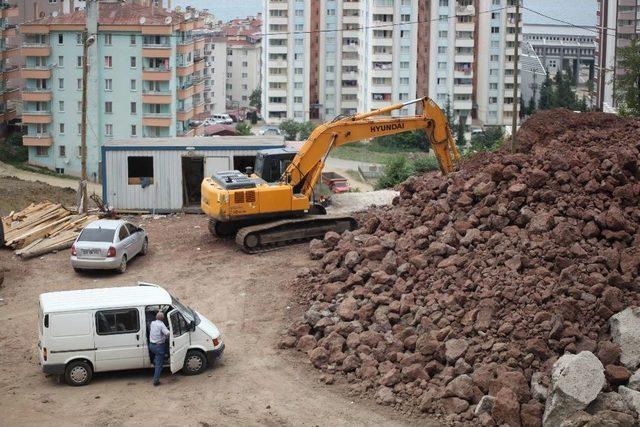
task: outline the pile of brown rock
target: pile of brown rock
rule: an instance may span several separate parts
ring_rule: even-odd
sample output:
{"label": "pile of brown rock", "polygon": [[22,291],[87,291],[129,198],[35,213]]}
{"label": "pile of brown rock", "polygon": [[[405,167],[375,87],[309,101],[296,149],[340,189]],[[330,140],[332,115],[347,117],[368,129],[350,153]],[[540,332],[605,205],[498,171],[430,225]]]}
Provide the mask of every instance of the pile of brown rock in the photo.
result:
{"label": "pile of brown rock", "polygon": [[[622,328],[613,315],[640,302],[640,123],[602,114],[578,114],[557,110],[534,115],[518,134],[524,150],[514,154],[503,152],[474,156],[452,175],[429,174],[410,178],[400,186],[400,195],[391,207],[371,210],[362,217],[360,229],[340,235],[332,232],[310,244],[311,256],[321,261],[318,267],[301,273],[295,282],[307,311],[280,342],[281,348],[293,347],[307,354],[326,382],[347,381],[356,393],[371,394],[378,402],[411,413],[441,414],[451,421],[485,425],[536,426],[552,426],[561,417],[575,417],[577,426],[615,416],[621,424],[638,422],[633,402],[640,380],[632,384],[631,376],[640,363],[640,327],[635,330],[628,315]],[[577,372],[592,372],[591,389],[566,381]],[[629,395],[619,404],[614,393]]]}

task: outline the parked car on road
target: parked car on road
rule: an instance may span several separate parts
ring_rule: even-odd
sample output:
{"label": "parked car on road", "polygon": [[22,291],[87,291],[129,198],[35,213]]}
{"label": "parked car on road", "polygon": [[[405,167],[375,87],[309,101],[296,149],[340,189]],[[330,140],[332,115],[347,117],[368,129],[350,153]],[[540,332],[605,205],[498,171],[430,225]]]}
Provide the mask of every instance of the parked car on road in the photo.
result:
{"label": "parked car on road", "polygon": [[88,224],[81,232],[72,246],[70,259],[73,268],[78,272],[87,269],[114,269],[121,273],[125,272],[129,261],[138,254],[146,255],[148,251],[148,237],[145,230],[124,220],[110,220],[102,219]]}
{"label": "parked car on road", "polygon": [[229,114],[225,113],[213,113],[212,117],[215,123],[226,124],[232,124],[233,120]]}
{"label": "parked car on road", "polygon": [[38,333],[38,359],[44,373],[63,376],[68,384],[82,387],[90,382],[94,372],[149,368],[153,366],[149,354],[149,328],[159,310],[165,314],[165,322],[170,332],[164,366],[170,367],[171,373],[181,371],[188,375],[200,374],[217,359],[222,356],[225,347],[221,334],[215,325],[200,313],[188,307],[160,286],[139,282],[137,286],[90,289],[43,293],[39,298]]}
{"label": "parked car on road", "polygon": [[282,135],[282,134],[279,128],[275,126],[262,126],[258,132],[259,135]]}

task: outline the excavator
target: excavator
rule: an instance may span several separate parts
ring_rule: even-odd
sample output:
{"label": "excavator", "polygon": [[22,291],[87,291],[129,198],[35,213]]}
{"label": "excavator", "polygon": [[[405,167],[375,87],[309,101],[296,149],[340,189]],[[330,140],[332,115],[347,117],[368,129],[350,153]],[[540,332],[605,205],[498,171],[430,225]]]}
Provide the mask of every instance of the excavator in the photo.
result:
{"label": "excavator", "polygon": [[[320,237],[329,231],[343,232],[357,228],[356,220],[349,216],[327,215],[326,210],[322,205],[314,203],[314,189],[319,180],[327,157],[333,148],[359,141],[416,130],[423,130],[431,144],[443,175],[453,171],[460,156],[445,115],[432,99],[425,97],[375,110],[350,116],[338,116],[332,121],[318,126],[311,134],[299,151],[284,149],[263,150],[257,154],[254,171],[249,167],[245,173],[235,170],[214,173],[212,177],[206,177],[201,184],[201,207],[204,213],[210,217],[209,228],[212,234],[221,237],[235,237],[236,242],[245,252],[253,253],[271,250],[283,245]],[[422,113],[414,116],[401,116],[391,117],[390,113],[412,104],[422,104]]]}

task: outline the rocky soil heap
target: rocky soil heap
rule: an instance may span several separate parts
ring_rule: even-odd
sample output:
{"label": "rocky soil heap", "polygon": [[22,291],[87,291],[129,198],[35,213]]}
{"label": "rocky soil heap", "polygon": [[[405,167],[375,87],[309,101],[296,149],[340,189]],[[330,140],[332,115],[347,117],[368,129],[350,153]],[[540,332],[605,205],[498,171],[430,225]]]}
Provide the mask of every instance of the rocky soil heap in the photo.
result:
{"label": "rocky soil heap", "polygon": [[[400,194],[392,207],[367,211],[358,230],[340,235],[332,232],[310,244],[312,256],[321,260],[321,267],[300,274],[296,284],[308,309],[301,321],[291,327],[279,345],[304,351],[326,382],[347,380],[355,392],[372,394],[380,402],[411,413],[445,414],[449,420],[486,425],[541,426],[547,400],[546,425],[553,425],[553,417],[561,413],[563,389],[551,376],[552,367],[562,354],[580,354],[576,367],[564,359],[553,371],[581,371],[581,363],[592,367],[590,355],[603,366],[593,368],[594,375],[605,372],[596,394],[569,408],[597,425],[603,410],[618,414],[623,426],[638,417],[631,406],[606,404],[620,395],[603,400],[597,395],[613,392],[627,381],[640,360],[622,364],[620,358],[623,343],[612,339],[608,320],[616,313],[638,304],[640,249],[640,123],[598,113],[580,114],[556,110],[535,115],[518,134],[525,150],[515,154],[504,152],[476,155],[457,172],[445,177],[435,174],[413,177],[400,186]],[[640,358],[640,334],[635,349],[627,350]]]}

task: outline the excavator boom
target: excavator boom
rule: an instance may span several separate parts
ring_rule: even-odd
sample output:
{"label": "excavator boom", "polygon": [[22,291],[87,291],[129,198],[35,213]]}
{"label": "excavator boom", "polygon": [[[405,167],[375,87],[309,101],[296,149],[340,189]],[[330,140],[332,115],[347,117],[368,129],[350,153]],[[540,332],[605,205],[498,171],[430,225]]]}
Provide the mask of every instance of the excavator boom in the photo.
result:
{"label": "excavator boom", "polygon": [[[433,149],[442,173],[446,174],[452,171],[460,156],[444,113],[431,99],[426,97],[364,113],[335,119],[316,128],[284,171],[279,182],[267,182],[262,178],[273,175],[263,170],[256,170],[256,174],[247,175],[237,171],[220,172],[206,178],[202,184],[202,209],[210,218],[210,231],[219,236],[236,236],[236,242],[247,252],[263,251],[282,244],[319,237],[331,230],[342,232],[356,227],[356,221],[350,217],[333,217],[325,214],[324,208],[313,205],[313,191],[320,178],[325,160],[333,148],[358,141],[410,131],[423,130]],[[421,113],[414,116],[391,117],[390,113],[416,103],[421,105]],[[260,164],[266,168],[263,157]]]}

